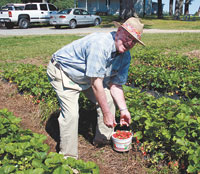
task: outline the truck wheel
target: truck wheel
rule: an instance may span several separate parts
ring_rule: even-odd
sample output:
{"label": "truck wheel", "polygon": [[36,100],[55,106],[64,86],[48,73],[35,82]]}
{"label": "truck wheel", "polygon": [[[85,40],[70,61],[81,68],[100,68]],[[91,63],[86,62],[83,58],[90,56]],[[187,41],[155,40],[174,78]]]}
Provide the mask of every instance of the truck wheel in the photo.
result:
{"label": "truck wheel", "polygon": [[12,29],[14,27],[14,23],[8,22],[10,23],[5,23],[6,28],[8,29]]}
{"label": "truck wheel", "polygon": [[23,29],[27,29],[29,27],[30,21],[29,20],[25,18],[21,18],[19,21],[19,28]]}
{"label": "truck wheel", "polygon": [[70,28],[73,29],[75,28],[77,24],[75,20],[71,20],[69,23]]}

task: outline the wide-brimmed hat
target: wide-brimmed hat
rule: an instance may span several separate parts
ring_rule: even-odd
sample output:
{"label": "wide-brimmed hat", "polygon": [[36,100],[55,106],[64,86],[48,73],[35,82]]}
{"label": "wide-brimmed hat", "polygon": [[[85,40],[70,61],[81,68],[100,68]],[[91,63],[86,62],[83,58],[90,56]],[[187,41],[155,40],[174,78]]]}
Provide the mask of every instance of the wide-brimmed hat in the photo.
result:
{"label": "wide-brimmed hat", "polygon": [[144,23],[143,25],[139,20],[139,18],[131,17],[129,19],[125,21],[122,25],[119,23],[115,21],[113,22],[116,27],[121,27],[123,28],[131,34],[141,45],[145,46],[145,44],[141,41],[141,37],[143,32]]}

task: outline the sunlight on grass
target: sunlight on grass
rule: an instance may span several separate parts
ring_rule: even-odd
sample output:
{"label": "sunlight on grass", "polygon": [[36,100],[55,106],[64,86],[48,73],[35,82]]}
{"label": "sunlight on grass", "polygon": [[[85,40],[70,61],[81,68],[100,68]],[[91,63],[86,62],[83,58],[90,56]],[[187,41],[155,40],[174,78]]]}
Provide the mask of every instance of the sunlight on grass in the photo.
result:
{"label": "sunlight on grass", "polygon": [[81,37],[77,36],[71,35],[58,35],[56,36],[35,36],[21,37],[23,36],[17,37],[6,37],[0,38],[0,60],[5,60],[3,61],[12,60],[16,60],[28,58],[34,58],[38,59],[50,57],[53,53],[63,46]]}
{"label": "sunlight on grass", "polygon": [[200,21],[188,21],[172,20],[167,20],[151,19],[153,20],[146,19],[142,19],[142,23],[146,24],[145,25],[144,28],[147,29],[180,29],[184,30],[195,29],[200,29]]}
{"label": "sunlight on grass", "polygon": [[[200,29],[200,17],[195,17],[195,21],[193,21],[194,18],[191,18],[191,21],[186,21],[182,20],[183,16],[182,18],[181,16],[181,20],[173,20],[172,17],[167,16],[162,19],[157,19],[156,15],[151,17],[149,17],[141,18],[142,23],[144,23],[144,28],[147,29],[177,29],[188,30],[190,29],[195,30]],[[102,24],[98,27],[113,27],[115,26],[111,23],[114,21],[117,21],[122,23],[123,21],[118,18],[120,17],[116,16],[101,16],[102,20]]]}
{"label": "sunlight on grass", "polygon": [[[5,62],[10,61],[14,62],[18,60],[25,59],[35,59],[42,60],[46,62],[48,61],[53,53],[65,45],[81,37],[82,36],[68,35],[51,35],[47,36],[31,36],[21,37],[23,36],[17,37],[6,37],[0,38],[0,60]],[[143,34],[142,40],[146,45],[147,48],[158,49],[164,52],[177,52],[181,54],[195,50],[199,50],[200,46],[200,33],[182,33],[178,34],[172,33],[174,34]],[[132,49],[131,52],[133,55],[134,50],[142,46],[138,45]]]}

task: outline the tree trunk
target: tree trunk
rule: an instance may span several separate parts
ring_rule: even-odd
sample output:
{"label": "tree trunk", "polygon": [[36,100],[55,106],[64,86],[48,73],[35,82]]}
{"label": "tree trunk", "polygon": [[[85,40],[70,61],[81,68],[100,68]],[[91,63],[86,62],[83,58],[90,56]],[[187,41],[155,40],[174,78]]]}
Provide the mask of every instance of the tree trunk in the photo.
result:
{"label": "tree trunk", "polygon": [[170,0],[169,7],[169,15],[172,16],[173,14],[173,0]]}
{"label": "tree trunk", "polygon": [[184,15],[190,14],[189,13],[189,4],[190,0],[185,0],[185,6]]}
{"label": "tree trunk", "polygon": [[180,6],[180,0],[176,0],[175,5],[175,19],[177,19],[177,21],[180,17],[180,10],[179,12]]}
{"label": "tree trunk", "polygon": [[120,0],[120,18],[123,19],[128,19],[128,18],[133,16],[137,16],[136,11],[135,13],[134,6],[135,2],[137,2],[137,0]]}
{"label": "tree trunk", "polygon": [[179,3],[179,14],[182,15],[183,15],[183,6],[184,0],[180,0]]}
{"label": "tree trunk", "polygon": [[162,19],[163,17],[163,11],[162,4],[162,0],[158,0],[158,12],[157,16],[158,14],[158,19]]}
{"label": "tree trunk", "polygon": [[143,0],[143,16],[144,18],[146,14],[145,10],[146,10],[145,6],[146,2],[146,0]]}

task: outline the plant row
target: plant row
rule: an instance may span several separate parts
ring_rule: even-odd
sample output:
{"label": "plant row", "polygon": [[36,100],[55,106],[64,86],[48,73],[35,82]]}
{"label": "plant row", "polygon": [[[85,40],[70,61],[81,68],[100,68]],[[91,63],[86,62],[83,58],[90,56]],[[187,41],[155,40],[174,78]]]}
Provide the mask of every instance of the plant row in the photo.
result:
{"label": "plant row", "polygon": [[40,134],[34,133],[29,130],[24,130],[20,128],[19,124],[21,120],[13,115],[13,113],[7,111],[7,109],[2,109],[0,112],[0,136],[1,140],[0,147],[0,173],[3,174],[11,173],[22,174],[57,174],[64,173],[73,174],[75,171],[79,173],[95,174],[99,174],[99,169],[97,165],[93,162],[85,162],[81,160],[77,160],[73,158],[69,158],[65,159],[63,155],[53,152],[48,153],[49,147],[48,145],[43,143],[46,138],[45,136]]}
{"label": "plant row", "polygon": [[134,50],[133,57],[133,63],[135,62],[140,64],[152,66],[157,67],[161,67],[170,70],[188,70],[193,72],[198,71],[200,71],[200,61],[197,57],[189,58],[189,57],[185,55],[182,55],[175,53],[168,52],[164,53],[159,51],[161,50],[157,49],[153,48],[153,49],[150,47],[146,47],[144,48],[139,48],[136,50]]}
{"label": "plant row", "polygon": [[145,65],[138,64],[130,68],[128,80],[129,85],[132,84],[136,87],[138,87],[142,89],[148,89],[160,92],[165,94],[172,95],[176,94],[184,98],[189,98],[200,97],[200,72],[196,71],[192,72],[188,70],[170,70],[160,67],[156,67]]}
{"label": "plant row", "polygon": [[189,101],[174,100],[166,97],[156,98],[152,96],[145,93],[141,93],[140,90],[128,87],[124,87],[126,94],[126,98],[128,107],[132,117],[132,122],[135,134],[134,135],[141,144],[143,151],[152,158],[148,158],[152,163],[165,162],[169,162],[176,161],[179,165],[179,169],[193,173],[200,171],[200,114],[200,99],[195,98]]}
{"label": "plant row", "polygon": [[190,57],[174,54],[168,54],[160,53],[160,50],[153,50],[149,48],[144,48],[146,49],[141,49],[135,50],[131,65],[129,71],[128,84],[133,85],[142,89],[143,88],[153,90],[170,95],[174,95],[175,94],[184,97],[188,98],[199,97],[200,95],[199,84],[200,86],[200,60],[197,58],[188,58]]}
{"label": "plant row", "polygon": [[[54,112],[59,109],[58,100],[57,102],[56,94],[48,80],[48,78],[46,72],[46,68],[43,66],[38,66],[30,64],[7,64],[3,66],[2,67],[3,71],[1,75],[3,79],[7,80],[8,82],[17,84],[18,89],[21,94],[25,93],[32,98],[33,102],[37,104],[40,104],[41,114],[41,120],[42,122],[46,121],[51,113]],[[91,103],[85,98],[83,94],[81,94],[80,97],[79,101],[80,105],[80,109],[91,108],[93,108]]]}

